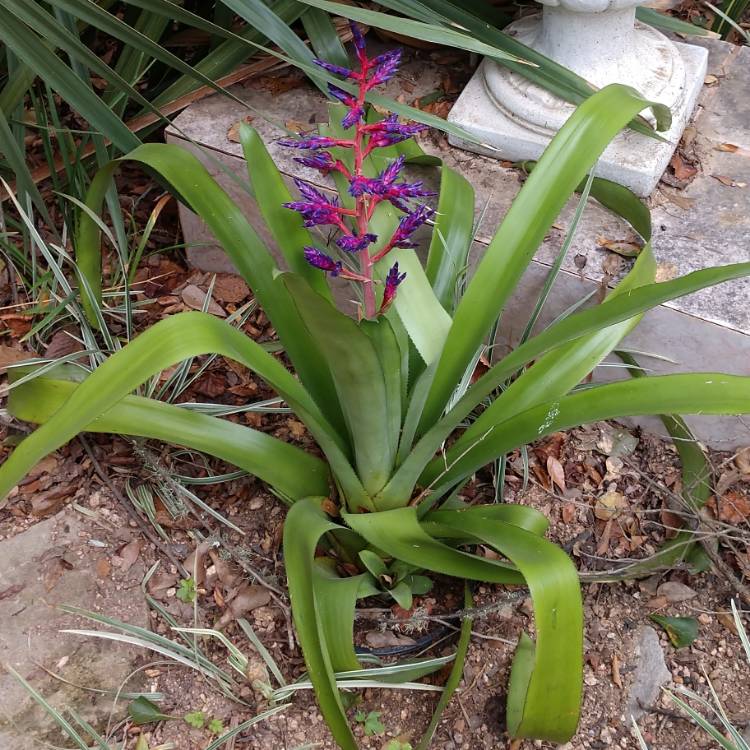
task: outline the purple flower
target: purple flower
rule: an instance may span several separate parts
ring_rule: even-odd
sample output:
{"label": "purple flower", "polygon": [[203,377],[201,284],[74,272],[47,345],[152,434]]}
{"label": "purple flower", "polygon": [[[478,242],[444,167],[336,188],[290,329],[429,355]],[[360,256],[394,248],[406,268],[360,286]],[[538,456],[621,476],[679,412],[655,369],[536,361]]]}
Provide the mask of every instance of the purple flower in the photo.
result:
{"label": "purple flower", "polygon": [[425,205],[420,205],[402,218],[389,243],[391,247],[410,248],[416,247],[416,243],[411,240],[411,235],[434,215],[435,210]]}
{"label": "purple flower", "polygon": [[327,62],[327,61],[316,58],[312,61],[317,65],[332,74],[341,76],[345,78],[355,78],[356,74],[351,70],[347,68]]}
{"label": "purple flower", "polygon": [[330,94],[349,108],[349,112],[342,120],[342,125],[346,130],[362,120],[365,113],[364,108],[358,105],[357,98],[344,90],[329,83],[328,87]]}
{"label": "purple flower", "polygon": [[279,144],[286,147],[309,150],[315,150],[327,148],[341,144],[337,140],[329,137],[315,135],[299,139],[290,138],[280,139]]}
{"label": "purple flower", "polygon": [[390,80],[397,72],[401,61],[402,49],[394,49],[380,55],[371,61],[371,65],[375,66],[375,70],[368,82],[369,87],[380,85]]}
{"label": "purple flower", "polygon": [[434,195],[432,191],[424,189],[421,181],[410,183],[396,181],[405,163],[405,157],[402,155],[383,170],[377,178],[369,178],[362,176],[351,178],[349,191],[355,198],[365,194],[374,195],[389,201],[400,210],[408,212],[409,208],[405,201],[410,198]]}
{"label": "purple flower", "polygon": [[372,193],[370,186],[374,179],[359,175],[353,177],[350,179],[349,192],[354,197],[359,197],[367,193]]}
{"label": "purple flower", "polygon": [[304,246],[304,254],[305,258],[310,265],[331,274],[331,276],[338,276],[342,269],[342,263],[335,260],[326,254],[314,247],[310,246]]}
{"label": "purple flower", "polygon": [[406,277],[406,273],[399,274],[399,268],[398,263],[395,263],[388,272],[385,283],[383,298],[379,312],[383,313],[389,308],[395,298],[398,286],[403,282]]}
{"label": "purple flower", "polygon": [[328,85],[329,93],[335,98],[345,105],[350,107],[355,106],[357,101],[355,96],[337,86],[330,83]]}
{"label": "purple flower", "polygon": [[294,178],[294,182],[302,197],[313,203],[316,203],[322,205],[329,205],[337,206],[337,200],[335,196],[330,199],[324,194],[313,187],[308,183],[298,178]]}
{"label": "purple flower", "polygon": [[336,207],[331,205],[325,205],[309,202],[298,202],[283,203],[285,208],[296,211],[302,215],[304,227],[311,227],[323,225],[332,225],[341,226],[341,221],[340,214]]}
{"label": "purple flower", "polygon": [[351,235],[345,235],[339,238],[335,243],[343,250],[350,253],[356,253],[361,251],[377,240],[377,235],[371,233],[367,233],[361,236]]}
{"label": "purple flower", "polygon": [[342,119],[341,124],[344,129],[348,129],[364,119],[365,111],[363,107],[356,106],[351,108],[347,115]]}
{"label": "purple flower", "polygon": [[350,23],[350,27],[353,39],[352,39],[357,56],[363,69],[370,63],[366,55],[366,44],[365,39],[358,24],[352,20]]}
{"label": "purple flower", "polygon": [[336,162],[330,153],[326,151],[322,151],[303,157],[295,157],[294,161],[308,167],[320,170],[326,174],[336,168]]}
{"label": "purple flower", "polygon": [[378,178],[383,184],[388,185],[392,184],[399,177],[405,163],[406,155],[401,155],[390,163],[381,173]]}

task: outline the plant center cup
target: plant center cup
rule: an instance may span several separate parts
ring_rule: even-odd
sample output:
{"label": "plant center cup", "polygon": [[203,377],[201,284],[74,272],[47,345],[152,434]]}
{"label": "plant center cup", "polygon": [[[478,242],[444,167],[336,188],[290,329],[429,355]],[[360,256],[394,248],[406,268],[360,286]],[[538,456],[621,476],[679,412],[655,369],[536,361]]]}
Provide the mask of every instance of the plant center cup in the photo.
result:
{"label": "plant center cup", "polygon": [[[625,185],[641,196],[649,195],[659,181],[692,114],[706,74],[707,51],[699,46],[674,42],[655,29],[635,20],[637,3],[630,0],[540,0],[543,6],[542,13],[520,19],[504,29],[507,34],[576,73],[598,89],[611,83],[628,84],[647,98],[670,107],[673,119],[670,130],[662,134],[667,143],[630,131],[622,133],[605,152],[597,167],[596,174]],[[485,59],[449,114],[449,120],[475,134],[485,147],[451,137],[454,145],[501,159],[514,161],[538,159],[548,142],[574,110],[574,106],[493,60]],[[642,115],[653,124],[653,115],[646,110]]]}

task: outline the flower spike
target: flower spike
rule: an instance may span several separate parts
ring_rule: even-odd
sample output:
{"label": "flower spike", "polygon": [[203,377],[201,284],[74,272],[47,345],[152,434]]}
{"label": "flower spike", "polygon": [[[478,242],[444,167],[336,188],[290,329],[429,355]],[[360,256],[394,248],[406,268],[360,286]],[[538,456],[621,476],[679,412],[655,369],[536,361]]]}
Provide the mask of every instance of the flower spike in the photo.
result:
{"label": "flower spike", "polygon": [[356,77],[356,74],[350,69],[337,65],[328,62],[314,57],[313,62],[323,69],[335,75],[341,76],[344,78],[351,79]]}
{"label": "flower spike", "polygon": [[367,233],[361,236],[351,235],[345,235],[339,238],[336,243],[343,251],[350,253],[355,253],[360,252],[365,249],[371,244],[377,241],[377,235],[371,233]]}
{"label": "flower spike", "polygon": [[[371,319],[388,310],[406,274],[399,272],[398,262],[393,265],[386,276],[381,304],[377,307],[373,266],[393,249],[417,247],[412,237],[415,231],[434,215],[434,210],[424,205],[412,206],[412,199],[435,195],[420,182],[401,181],[406,159],[402,156],[392,161],[376,176],[371,178],[366,158],[375,150],[407,140],[425,129],[425,125],[401,122],[395,113],[375,123],[366,122],[365,101],[370,90],[392,79],[397,73],[402,57],[401,50],[392,50],[372,58],[367,55],[365,39],[359,26],[352,22],[351,28],[358,69],[351,69],[316,59],[315,63],[326,71],[356,84],[359,90],[354,94],[335,84],[328,84],[329,95],[345,106],[347,111],[341,122],[342,127],[353,131],[350,141],[321,135],[305,135],[297,139],[289,138],[279,141],[282,145],[309,152],[294,158],[298,163],[320,171],[324,176],[336,171],[347,179],[355,208],[344,208],[337,199],[300,180],[294,180],[302,198],[283,205],[302,214],[304,226],[332,225],[341,232],[334,243],[358,268],[350,268],[313,246],[304,246],[306,262],[328,274],[363,284],[363,317]],[[370,248],[379,238],[368,229],[376,209],[382,201],[387,201],[404,214],[388,242],[377,252]],[[335,147],[351,149],[351,160],[341,160],[328,150]]]}
{"label": "flower spike", "polygon": [[386,278],[383,299],[379,311],[381,315],[389,308],[395,298],[398,286],[403,282],[406,277],[406,273],[399,273],[399,266],[396,262],[389,271]]}
{"label": "flower spike", "polygon": [[336,261],[331,257],[314,247],[310,246],[304,246],[304,254],[305,258],[309,264],[328,273],[333,277],[338,276],[342,269],[342,262]]}
{"label": "flower spike", "polygon": [[290,138],[285,138],[278,141],[279,144],[286,147],[307,150],[315,150],[328,148],[339,145],[345,145],[335,139],[323,136],[312,136],[298,139]]}

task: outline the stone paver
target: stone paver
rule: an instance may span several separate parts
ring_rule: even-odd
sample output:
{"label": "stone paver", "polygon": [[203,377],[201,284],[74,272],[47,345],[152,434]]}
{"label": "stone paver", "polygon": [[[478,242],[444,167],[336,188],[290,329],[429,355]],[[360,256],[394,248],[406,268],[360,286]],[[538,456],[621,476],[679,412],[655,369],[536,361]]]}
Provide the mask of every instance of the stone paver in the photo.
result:
{"label": "stone paver", "polygon": [[[40,522],[16,536],[0,541],[0,749],[35,750],[45,742],[55,746],[70,747],[70,742],[22,687],[2,667],[9,664],[57,709],[72,708],[99,730],[107,724],[113,697],[72,686],[116,691],[133,669],[137,657],[143,653],[110,641],[60,634],[61,629],[74,627],[97,628],[95,624],[65,614],[57,607],[65,603],[145,626],[147,622],[147,613],[138,582],[143,567],[139,562],[131,569],[132,581],[129,585],[103,584],[101,566],[97,571],[96,562],[102,555],[102,549],[89,545],[81,536],[83,526],[75,511],[66,510],[52,518]],[[127,690],[138,690],[138,680],[128,682]],[[55,679],[45,670],[51,670],[69,683]]]}

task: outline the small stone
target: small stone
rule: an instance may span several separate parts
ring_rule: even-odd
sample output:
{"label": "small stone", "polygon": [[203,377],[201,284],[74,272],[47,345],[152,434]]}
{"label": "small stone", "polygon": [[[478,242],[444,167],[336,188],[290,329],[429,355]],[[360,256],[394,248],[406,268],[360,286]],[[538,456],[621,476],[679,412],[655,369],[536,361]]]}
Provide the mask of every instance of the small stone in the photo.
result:
{"label": "small stone", "polygon": [[657,590],[657,595],[664,598],[671,603],[679,603],[687,601],[693,598],[697,595],[695,591],[689,587],[681,583],[674,581],[669,581],[660,585]]}
{"label": "small stone", "polygon": [[671,674],[667,667],[657,631],[647,625],[639,631],[636,649],[637,659],[633,681],[628,696],[628,712],[636,720],[644,714],[644,707],[649,707],[658,699],[661,686],[671,680]]}

